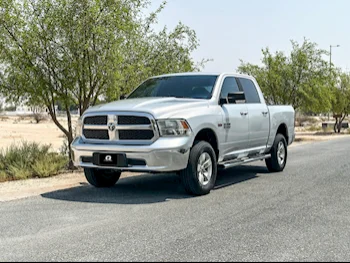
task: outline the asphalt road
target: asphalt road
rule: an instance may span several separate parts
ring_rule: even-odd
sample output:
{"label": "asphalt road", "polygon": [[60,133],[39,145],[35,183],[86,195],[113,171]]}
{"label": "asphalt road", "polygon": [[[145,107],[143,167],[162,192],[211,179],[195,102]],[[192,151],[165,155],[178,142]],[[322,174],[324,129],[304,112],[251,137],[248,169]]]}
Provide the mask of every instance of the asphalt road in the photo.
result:
{"label": "asphalt road", "polygon": [[71,189],[46,194],[42,196],[0,204],[0,261],[165,261],[322,261],[350,261],[350,139],[340,139],[334,141],[317,143],[290,148],[288,166],[283,173],[269,174],[261,161],[248,166],[237,167],[221,173],[215,190],[208,196],[196,198],[188,198],[174,175],[150,175],[123,179],[115,188],[99,190],[86,185]]}

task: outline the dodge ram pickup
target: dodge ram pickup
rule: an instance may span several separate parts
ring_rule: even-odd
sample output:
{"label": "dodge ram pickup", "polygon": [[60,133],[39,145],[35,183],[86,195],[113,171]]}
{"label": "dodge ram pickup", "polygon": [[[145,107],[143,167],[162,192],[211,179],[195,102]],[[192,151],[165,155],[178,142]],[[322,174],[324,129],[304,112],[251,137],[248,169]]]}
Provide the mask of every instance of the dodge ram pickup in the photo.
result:
{"label": "dodge ram pickup", "polygon": [[116,184],[123,171],[144,172],[176,172],[180,177],[186,191],[192,195],[206,195],[215,187],[218,170],[264,159],[270,173],[284,171],[288,155],[287,148],[294,140],[294,109],[290,106],[267,106],[262,92],[256,80],[249,76],[228,73],[218,74],[194,73],[184,73],[159,76],[148,79],[126,97],[118,101],[89,108],[78,121],[77,136],[72,144],[74,164],[83,167],[87,181],[95,187],[110,187]]}

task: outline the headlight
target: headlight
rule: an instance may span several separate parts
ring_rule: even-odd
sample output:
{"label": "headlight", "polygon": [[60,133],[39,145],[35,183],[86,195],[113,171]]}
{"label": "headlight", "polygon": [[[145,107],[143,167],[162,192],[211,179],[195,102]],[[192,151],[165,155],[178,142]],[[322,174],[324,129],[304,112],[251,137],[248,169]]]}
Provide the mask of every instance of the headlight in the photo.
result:
{"label": "headlight", "polygon": [[75,130],[75,136],[78,137],[82,136],[82,129],[83,127],[82,116],[78,118],[77,124]]}
{"label": "headlight", "polygon": [[178,120],[170,119],[168,120],[158,120],[157,123],[159,128],[160,134],[160,136],[166,137],[167,136],[189,136],[192,132],[190,127],[186,120]]}

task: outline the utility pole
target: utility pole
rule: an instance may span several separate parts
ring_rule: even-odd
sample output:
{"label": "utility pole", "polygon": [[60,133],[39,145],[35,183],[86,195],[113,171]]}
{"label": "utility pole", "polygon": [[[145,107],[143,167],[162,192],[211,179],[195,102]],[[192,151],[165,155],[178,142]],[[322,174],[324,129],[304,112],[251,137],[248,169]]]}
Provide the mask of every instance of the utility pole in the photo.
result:
{"label": "utility pole", "polygon": [[[332,48],[337,48],[341,46],[339,45],[335,45],[337,46],[330,45],[330,73],[331,75],[332,65]],[[328,122],[330,119],[330,115],[328,112]]]}
{"label": "utility pole", "polygon": [[330,71],[332,67],[332,48],[337,48],[341,46],[339,45],[335,45],[337,46],[330,45]]}

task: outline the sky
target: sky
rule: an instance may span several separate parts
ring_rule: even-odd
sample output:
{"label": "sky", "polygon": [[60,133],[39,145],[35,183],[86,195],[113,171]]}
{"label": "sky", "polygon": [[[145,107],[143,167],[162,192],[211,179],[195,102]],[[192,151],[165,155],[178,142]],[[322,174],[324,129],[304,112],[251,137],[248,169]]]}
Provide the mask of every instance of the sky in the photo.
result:
{"label": "sky", "polygon": [[[302,43],[304,37],[317,44],[320,48],[329,50],[331,45],[340,45],[340,48],[332,48],[332,62],[338,67],[350,71],[350,0],[237,0],[168,0],[167,6],[159,16],[157,28],[159,29],[166,25],[170,29],[174,28],[180,21],[195,30],[200,41],[200,47],[193,54],[193,58],[199,62],[203,57],[215,60],[207,64],[204,71],[209,72],[235,71],[240,64],[240,59],[249,62],[259,64],[261,60],[261,49],[267,47],[272,51],[280,51],[289,52],[291,48],[290,40],[292,39]],[[151,10],[155,10],[163,0],[152,0]]]}

